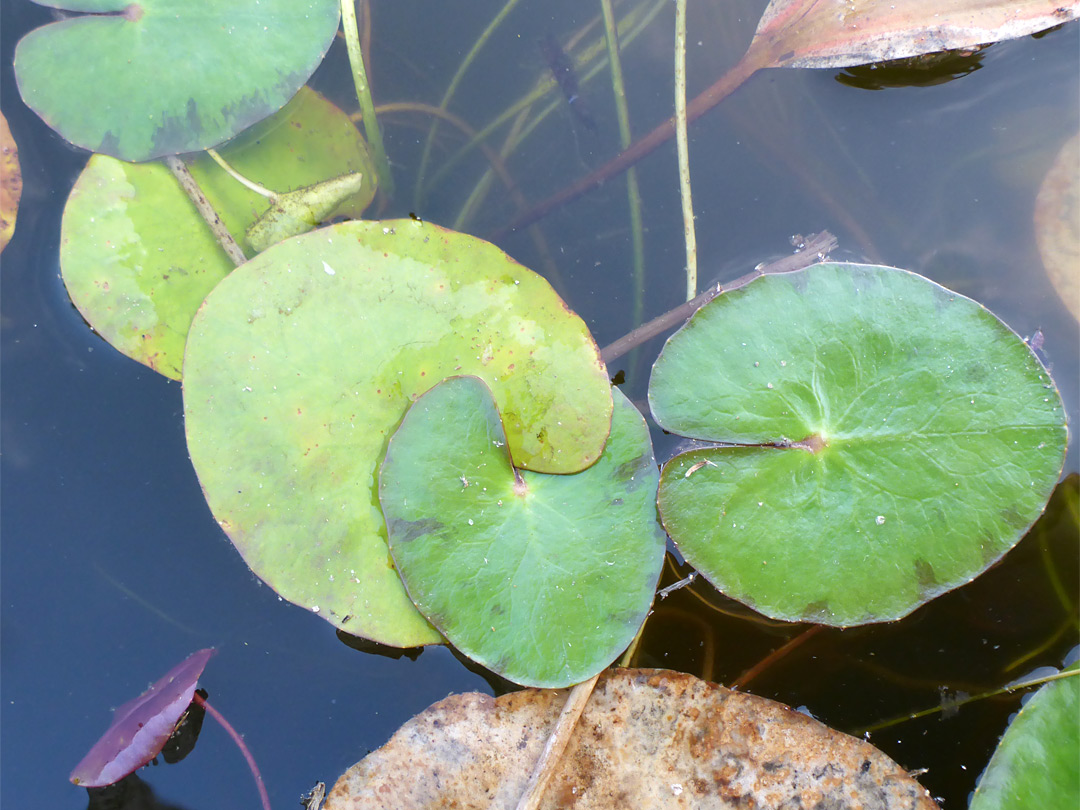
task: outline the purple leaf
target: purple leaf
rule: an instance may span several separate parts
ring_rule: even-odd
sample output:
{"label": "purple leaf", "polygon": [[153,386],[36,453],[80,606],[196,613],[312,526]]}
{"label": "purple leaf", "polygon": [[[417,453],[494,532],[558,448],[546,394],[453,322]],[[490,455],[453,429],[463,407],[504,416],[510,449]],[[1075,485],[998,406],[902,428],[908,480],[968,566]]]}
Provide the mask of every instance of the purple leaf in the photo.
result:
{"label": "purple leaf", "polygon": [[209,647],[192,654],[149,688],[145,693],[115,710],[113,723],[72,772],[69,778],[74,784],[89,787],[105,786],[118,781],[149,762],[157,756],[172,733],[176,723],[192,701],[197,681],[214,650]]}

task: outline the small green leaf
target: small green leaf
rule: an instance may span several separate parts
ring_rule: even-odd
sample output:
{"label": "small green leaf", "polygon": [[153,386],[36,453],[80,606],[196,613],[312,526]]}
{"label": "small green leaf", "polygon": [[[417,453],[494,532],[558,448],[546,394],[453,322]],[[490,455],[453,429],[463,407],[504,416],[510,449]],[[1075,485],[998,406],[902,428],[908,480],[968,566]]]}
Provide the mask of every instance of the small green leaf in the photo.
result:
{"label": "small green leaf", "polygon": [[271,205],[247,231],[245,236],[249,245],[258,253],[286,238],[311,231],[345,200],[360,192],[365,178],[361,173],[350,173],[320,183],[276,196]]}
{"label": "small green leaf", "polygon": [[1044,685],[1033,695],[1009,725],[979,782],[968,810],[1075,810],[1080,804],[1080,679],[1074,675]]}
{"label": "small green leaf", "polygon": [[434,643],[441,639],[410,603],[389,555],[375,475],[390,437],[414,399],[449,375],[476,374],[490,384],[504,417],[515,458],[537,470],[577,471],[598,459],[609,431],[612,402],[606,373],[590,333],[545,281],[487,242],[416,220],[342,223],[288,239],[237,268],[211,292],[191,325],[184,365],[184,403],[189,452],[211,510],[252,569],[286,599],[314,610],[345,631],[398,647]]}
{"label": "small green leaf", "polygon": [[24,37],[16,47],[15,70],[20,92],[27,105],[67,140],[89,150],[136,162],[166,155],[197,151],[218,145],[281,108],[307,80],[323,58],[338,28],[339,6],[334,0],[147,0],[135,4],[124,0],[70,0],[45,4],[93,14],[74,17],[36,29]]}
{"label": "small green leaf", "polygon": [[455,377],[433,388],[415,402],[390,442],[380,473],[380,501],[387,520],[390,548],[410,596],[424,615],[464,654],[512,681],[531,686],[562,687],[583,681],[600,671],[628,646],[648,612],[662,564],[665,537],[656,520],[655,497],[658,475],[647,427],[639,411],[616,389],[610,438],[600,461],[580,474],[554,476],[514,470],[499,414],[487,386],[476,377]]}
{"label": "small green leaf", "polygon": [[715,299],[669,340],[653,369],[649,397],[654,416],[665,429],[698,439],[743,445],[697,450],[673,458],[663,469],[658,503],[665,526],[687,559],[722,591],[772,617],[842,626],[894,619],[978,575],[1014,545],[1042,512],[1062,469],[1067,436],[1063,403],[1052,381],[1029,347],[986,309],[913,273],[884,267],[823,264],[790,274],[767,276]]}

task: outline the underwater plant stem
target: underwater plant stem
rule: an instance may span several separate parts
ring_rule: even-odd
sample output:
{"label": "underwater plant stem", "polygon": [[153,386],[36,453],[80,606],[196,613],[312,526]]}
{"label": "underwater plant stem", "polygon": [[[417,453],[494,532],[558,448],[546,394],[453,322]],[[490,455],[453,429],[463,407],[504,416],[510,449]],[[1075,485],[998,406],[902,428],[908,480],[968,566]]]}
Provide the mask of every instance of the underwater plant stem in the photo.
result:
{"label": "underwater plant stem", "polygon": [[378,179],[378,191],[386,198],[392,198],[394,191],[393,179],[378,123],[368,81],[360,43],[354,4],[354,0],[341,0],[342,24],[357,97],[361,112],[367,141],[371,149]]}
{"label": "underwater plant stem", "polygon": [[686,255],[686,301],[693,300],[697,291],[697,251],[689,168],[686,99],[686,0],[676,0],[675,55],[675,128],[679,177]]}
{"label": "underwater plant stem", "polygon": [[878,731],[912,720],[942,712],[947,708],[952,709],[969,703],[1042,685],[1048,682],[1080,675],[1080,670],[1074,668],[1057,672],[1053,674],[1019,682],[1009,684],[991,691],[950,701],[946,704],[937,705],[933,707],[880,722],[860,730],[862,734]]}
{"label": "underwater plant stem", "polygon": [[[535,205],[526,213],[515,218],[512,222],[489,237],[496,240],[508,233],[539,220],[558,208],[597,188],[633,165],[670,139],[675,130],[674,118],[669,118],[600,167],[574,183]],[[748,51],[741,60],[712,85],[688,103],[686,112],[687,124],[691,123],[715,106],[740,86],[764,64],[756,52]]]}
{"label": "underwater plant stem", "polygon": [[[479,130],[476,136],[446,160],[426,186],[429,190],[439,184],[479,142],[484,140],[498,128],[537,101],[555,90],[557,85],[553,77],[548,76],[540,81],[532,91],[520,99]],[[644,3],[630,10],[619,23],[620,41],[626,46],[638,37],[662,9],[666,7],[669,0],[657,0],[643,13],[639,13]],[[565,102],[559,99],[548,105],[521,133],[521,141],[549,114]],[[606,66],[606,56],[580,75],[581,84],[587,84],[593,76]],[[599,43],[596,49],[592,46],[583,49],[576,63],[578,67],[591,61],[603,43]],[[504,158],[508,156],[504,151]]]}
{"label": "underwater plant stem", "polygon": [[226,731],[241,751],[254,777],[264,810],[272,810],[266,788],[253,756],[244,742],[242,737],[217,709],[212,706],[197,692],[194,696],[194,701],[204,708]]}
{"label": "underwater plant stem", "polygon": [[[644,312],[645,267],[644,262],[644,233],[640,190],[636,170],[632,167],[627,174],[627,189],[632,241],[632,272],[633,296],[632,322],[640,325]],[[620,55],[617,25],[615,19],[612,0],[601,0],[604,26],[613,92],[620,134],[620,148],[628,148],[632,141],[625,87]]]}
{"label": "underwater plant stem", "polygon": [[168,167],[211,230],[215,239],[235,266],[242,264],[247,260],[242,250],[225,226],[183,161],[178,156],[167,156],[163,159]]}
{"label": "underwater plant stem", "polygon": [[[475,132],[463,119],[441,108],[419,102],[398,102],[378,106],[378,113],[412,112],[429,115],[447,121],[468,136]],[[503,183],[519,210],[524,210],[528,204],[526,199],[511,175],[500,155],[485,143],[481,143],[480,148],[491,164],[489,171],[497,175]],[[539,227],[530,227],[529,231],[535,246],[544,263],[545,275],[552,284],[559,285],[564,284],[551,257],[550,249]],[[463,230],[460,220],[453,225],[453,230]]]}
{"label": "underwater plant stem", "polygon": [[[450,81],[438,106],[442,110],[446,110],[466,72],[491,36],[516,6],[520,0],[508,0],[503,7],[490,22],[462,61]],[[422,204],[422,190],[434,140],[440,119],[436,117],[432,120],[424,143],[415,185],[413,203],[415,209],[419,210]]]}
{"label": "underwater plant stem", "polygon": [[825,625],[814,625],[795,636],[763,658],[753,666],[745,671],[734,681],[727,686],[732,689],[741,689],[772,665],[812,638],[825,629]]}
{"label": "underwater plant stem", "polygon": [[601,357],[606,364],[622,356],[635,347],[688,319],[695,312],[722,292],[730,292],[763,275],[792,272],[823,260],[836,245],[837,239],[826,230],[807,238],[803,250],[768,264],[761,266],[725,285],[715,284],[703,293],[642,325],[602,349]]}
{"label": "underwater plant stem", "polygon": [[235,180],[254,192],[273,201],[277,197],[276,193],[247,178],[241,174],[225,161],[217,151],[211,148],[206,150],[209,156],[228,174]]}
{"label": "underwater plant stem", "polygon": [[536,810],[542,799],[547,784],[558,765],[575,728],[578,720],[599,678],[599,673],[588,680],[573,687],[568,696],[554,728],[551,733],[517,804],[516,810]]}

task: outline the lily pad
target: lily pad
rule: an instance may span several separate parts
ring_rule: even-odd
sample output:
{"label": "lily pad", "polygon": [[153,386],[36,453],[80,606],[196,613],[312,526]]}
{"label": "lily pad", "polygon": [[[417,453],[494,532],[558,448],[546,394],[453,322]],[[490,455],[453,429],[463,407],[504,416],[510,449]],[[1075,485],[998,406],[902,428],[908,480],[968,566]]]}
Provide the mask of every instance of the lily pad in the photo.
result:
{"label": "lily pad", "polygon": [[115,783],[153,760],[162,750],[180,718],[192,702],[197,682],[214,650],[207,648],[194,653],[167,673],[140,696],[116,709],[113,723],[72,772],[69,778],[74,784],[89,787],[99,787]]}
{"label": "lily pad", "polygon": [[772,59],[771,66],[811,68],[841,67],[907,58],[928,53],[968,48],[1029,35],[1075,19],[1077,15],[1076,5],[1049,0],[952,0],[945,5],[935,0],[907,0],[903,4],[884,0],[848,0],[842,8],[809,0],[771,0],[758,25],[753,47],[767,49]]}
{"label": "lily pad", "polygon": [[342,223],[284,241],[235,270],[211,292],[190,328],[184,371],[184,401],[189,452],[212,511],[252,569],[283,597],[315,611],[344,631],[395,646],[414,646],[442,640],[410,603],[390,557],[375,475],[390,437],[414,399],[449,375],[476,374],[490,384],[506,425],[510,449],[519,465],[546,472],[575,472],[599,458],[610,426],[612,403],[607,375],[588,330],[545,281],[487,242],[415,220]]}
{"label": "lily pad", "polygon": [[15,52],[15,73],[23,99],[44,121],[70,142],[87,149],[131,161],[143,161],[165,155],[197,151],[218,145],[281,108],[301,87],[322,60],[338,28],[339,8],[335,0],[232,0],[226,4],[208,0],[62,0],[44,5],[88,13],[35,29],[20,41]]}
{"label": "lily pad", "polygon": [[387,521],[390,549],[410,596],[423,614],[465,655],[514,682],[530,686],[561,687],[584,681],[604,668],[629,645],[649,610],[662,564],[666,538],[656,519],[655,496],[659,477],[646,424],[640,413],[616,388],[610,438],[598,463],[575,475],[552,476],[515,470],[498,412],[487,385],[476,377],[455,377],[435,386],[414,403],[390,442],[380,473],[380,501]]}
{"label": "lily pad", "polygon": [[649,394],[653,415],[665,429],[697,439],[740,445],[695,450],[673,458],[662,471],[658,502],[664,525],[685,556],[721,591],[774,618],[842,626],[897,619],[938,595],[973,579],[1018,542],[1044,508],[1062,470],[1067,436],[1063,403],[1045,368],[1017,335],[978,304],[907,271],[875,266],[820,264],[791,274],[765,276],[708,304],[668,341],[653,370]]}
{"label": "lily pad", "polygon": [[[618,808],[885,808],[889,810],[936,810],[937,804],[907,771],[864,740],[845,735],[774,701],[720,687],[679,672],[645,669],[617,669],[602,673],[540,802],[539,809],[607,810]],[[385,746],[367,756],[341,776],[327,798],[325,810],[429,810],[452,807],[461,810],[513,810],[565,702],[565,692],[527,689],[495,698],[477,693],[453,695],[435,704],[403,725]]]}
{"label": "lily pad", "polygon": [[968,810],[1004,810],[1008,808],[1030,808],[1034,810],[1073,810],[1080,805],[1080,724],[1076,721],[1080,713],[1080,677],[1072,676],[1043,685],[1030,699],[1008,727],[980,780]]}
{"label": "lily pad", "polygon": [[[77,179],[64,211],[61,234],[60,260],[63,278],[73,302],[91,326],[119,351],[172,379],[180,379],[185,341],[192,317],[208,293],[234,267],[168,169],[158,163],[134,164],[95,154]],[[363,139],[345,113],[316,92],[304,87],[286,107],[220,149],[222,156],[242,174],[276,191],[285,192],[348,172],[358,172],[368,179],[333,215],[359,216],[375,195],[375,173]],[[245,231],[271,204],[266,198],[242,186],[205,155],[193,161],[190,171],[234,238],[242,245]]]}
{"label": "lily pad", "polygon": [[5,116],[0,112],[0,252],[4,249],[13,235],[22,188],[22,177],[18,157],[18,150]]}

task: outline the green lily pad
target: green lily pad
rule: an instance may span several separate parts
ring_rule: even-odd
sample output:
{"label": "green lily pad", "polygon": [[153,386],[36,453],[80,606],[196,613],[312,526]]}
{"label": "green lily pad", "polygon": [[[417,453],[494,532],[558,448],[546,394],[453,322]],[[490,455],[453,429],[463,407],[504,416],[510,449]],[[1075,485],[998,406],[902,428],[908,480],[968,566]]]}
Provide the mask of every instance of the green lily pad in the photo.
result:
{"label": "green lily pad", "polygon": [[62,0],[43,4],[92,14],[74,17],[36,29],[25,36],[16,47],[15,72],[23,100],[50,126],[77,146],[130,161],[143,161],[166,155],[197,151],[218,145],[281,108],[307,80],[323,58],[338,28],[339,8],[335,0],[231,0],[225,4],[211,0]]}
{"label": "green lily pad", "polygon": [[213,289],[191,325],[184,368],[184,401],[189,453],[212,511],[254,572],[285,598],[316,611],[346,632],[401,647],[441,640],[410,602],[391,561],[376,486],[376,472],[389,438],[414,399],[449,375],[476,374],[491,386],[506,423],[511,450],[524,466],[544,471],[571,472],[592,464],[600,455],[609,429],[612,404],[609,384],[597,348],[585,326],[542,279],[487,242],[416,220],[342,223],[285,240],[236,269]]}
{"label": "green lily pad", "polygon": [[1076,675],[1042,685],[1011,722],[980,780],[968,810],[997,810],[1029,808],[1033,810],[1073,810],[1080,805],[1080,722],[1080,678]]}
{"label": "green lily pad", "polygon": [[584,681],[607,666],[630,643],[649,610],[661,568],[666,538],[656,519],[655,496],[659,476],[647,427],[639,411],[616,389],[610,438],[598,463],[578,474],[556,476],[515,471],[497,408],[485,383],[475,377],[454,377],[434,387],[415,402],[391,440],[380,473],[380,499],[388,528],[390,549],[409,594],[422,613],[464,654],[512,681],[528,686],[561,687]]}
{"label": "green lily pad", "polygon": [[1067,437],[1062,400],[1045,369],[1025,343],[982,306],[914,274],[886,267],[821,264],[791,274],[766,276],[712,301],[670,338],[653,369],[648,398],[655,418],[667,430],[698,439],[742,445],[694,450],[671,459],[662,472],[658,503],[665,527],[687,559],[720,590],[771,617],[841,626],[896,619],[936,596],[973,579],[1013,546],[1042,512],[1062,469]]}
{"label": "green lily pad", "polygon": [[[133,164],[94,154],[78,178],[66,204],[61,231],[60,260],[63,278],[73,302],[91,326],[119,351],[172,379],[180,379],[185,341],[192,317],[208,293],[234,267],[170,172],[160,163]],[[222,156],[242,174],[281,193],[347,172],[358,172],[370,179],[333,214],[358,217],[375,195],[375,174],[364,140],[345,112],[314,91],[304,87],[287,106],[220,149]],[[205,154],[191,163],[191,172],[229,231],[242,246],[246,229],[271,205],[267,199],[236,182]]]}

